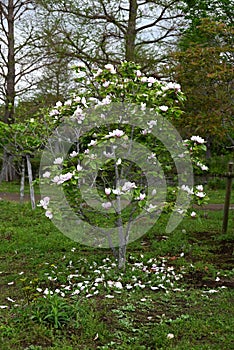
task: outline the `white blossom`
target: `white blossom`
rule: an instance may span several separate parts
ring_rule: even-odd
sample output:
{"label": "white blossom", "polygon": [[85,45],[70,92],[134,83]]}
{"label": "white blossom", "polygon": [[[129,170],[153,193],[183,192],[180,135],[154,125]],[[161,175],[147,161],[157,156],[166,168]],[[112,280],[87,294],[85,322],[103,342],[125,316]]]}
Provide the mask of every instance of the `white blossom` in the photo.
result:
{"label": "white blossom", "polygon": [[49,171],[47,171],[41,176],[44,178],[49,178],[51,174]]}
{"label": "white blossom", "polygon": [[74,152],[70,153],[70,157],[73,158],[77,156],[78,154],[78,152],[72,151]]}
{"label": "white blossom", "polygon": [[193,136],[192,135],[191,140],[201,144],[205,143],[205,140],[199,136]]}
{"label": "white blossom", "polygon": [[63,157],[59,157],[55,159],[53,163],[53,164],[57,165],[61,165],[63,162]]}
{"label": "white blossom", "polygon": [[112,203],[110,202],[104,202],[106,203],[102,203],[102,207],[107,210],[111,208],[112,207]]}
{"label": "white blossom", "polygon": [[105,67],[105,69],[109,70],[111,74],[116,74],[116,71],[113,65],[111,64],[106,64]]}
{"label": "white blossom", "polygon": [[54,218],[53,217],[53,215],[51,211],[49,210],[47,210],[45,214],[45,216],[49,218],[50,219]]}
{"label": "white blossom", "polygon": [[168,106],[162,105],[163,106],[159,106],[159,109],[164,112],[166,112],[168,110]]}
{"label": "white blossom", "polygon": [[114,137],[120,138],[121,137],[125,134],[123,130],[116,129],[111,132],[109,132],[109,135],[106,135],[105,138],[109,138]]}
{"label": "white blossom", "polygon": [[183,190],[189,194],[192,195],[194,193],[192,187],[190,190],[189,186],[185,185],[182,185],[181,188]]}
{"label": "white blossom", "polygon": [[111,193],[111,188],[105,188],[105,193],[106,195],[110,195]]}
{"label": "white blossom", "polygon": [[131,190],[132,189],[137,188],[136,184],[134,183],[136,182],[131,182],[127,181],[127,183],[126,181],[122,187],[122,191],[127,192]]}

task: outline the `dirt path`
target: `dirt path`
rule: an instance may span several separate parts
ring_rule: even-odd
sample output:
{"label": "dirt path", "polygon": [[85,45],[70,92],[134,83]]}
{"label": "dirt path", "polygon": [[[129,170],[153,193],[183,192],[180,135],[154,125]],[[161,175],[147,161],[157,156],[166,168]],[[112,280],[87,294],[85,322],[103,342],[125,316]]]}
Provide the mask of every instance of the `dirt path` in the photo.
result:
{"label": "dirt path", "polygon": [[[20,197],[19,193],[14,193],[0,192],[0,200],[13,201],[19,202],[20,201]],[[207,204],[206,206],[200,207],[195,206],[195,208],[197,208],[205,210],[212,210],[214,211],[219,210],[223,210],[223,204]],[[25,193],[24,202],[30,201],[30,195]],[[38,201],[42,198],[41,197],[40,195],[35,195],[36,201]],[[231,210],[234,210],[234,204],[231,204],[230,207]]]}
{"label": "dirt path", "polygon": [[[14,193],[0,192],[0,200],[13,201],[19,202],[20,201],[20,197],[19,193]],[[30,201],[30,196],[29,194],[25,194],[24,198],[24,202]],[[35,198],[37,201],[40,200],[41,196],[39,195],[35,195]]]}

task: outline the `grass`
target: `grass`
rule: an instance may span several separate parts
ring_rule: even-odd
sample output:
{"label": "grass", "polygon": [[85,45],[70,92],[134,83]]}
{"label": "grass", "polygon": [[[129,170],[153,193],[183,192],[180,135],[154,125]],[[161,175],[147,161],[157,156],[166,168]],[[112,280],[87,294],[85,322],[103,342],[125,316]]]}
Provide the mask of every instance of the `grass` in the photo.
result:
{"label": "grass", "polygon": [[155,349],[206,350],[233,349],[233,305],[232,301],[234,284],[233,253],[234,215],[230,211],[229,228],[226,235],[221,234],[222,211],[200,212],[200,219],[185,218],[176,230],[170,234],[165,234],[165,227],[168,220],[167,214],[162,216],[148,234],[128,246],[127,267],[124,274],[117,270],[116,263],[109,250],[87,247],[72,241],[60,233],[39,208],[32,212],[29,204],[20,205],[12,202],[0,201],[0,254],[1,264],[0,273],[1,281],[0,306],[0,349],[5,350],[54,350],[131,349],[142,350]]}
{"label": "grass", "polygon": [[[20,191],[20,182],[18,181],[10,182],[2,181],[4,182],[0,182],[0,192],[15,193],[19,193]],[[34,190],[35,194],[40,194],[39,184],[38,186],[37,182],[34,186]],[[29,194],[30,192],[29,185],[27,181],[25,184],[25,194]]]}

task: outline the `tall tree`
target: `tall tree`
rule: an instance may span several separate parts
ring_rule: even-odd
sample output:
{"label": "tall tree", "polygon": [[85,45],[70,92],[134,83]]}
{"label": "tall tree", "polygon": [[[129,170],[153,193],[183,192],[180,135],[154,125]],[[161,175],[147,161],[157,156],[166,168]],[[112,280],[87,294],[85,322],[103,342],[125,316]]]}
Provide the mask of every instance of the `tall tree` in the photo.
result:
{"label": "tall tree", "polygon": [[180,51],[173,55],[174,71],[174,78],[181,84],[187,98],[184,117],[180,122],[180,126],[189,136],[193,133],[198,133],[206,139],[209,143],[222,142],[227,138],[234,144],[233,136],[234,134],[234,104],[233,106],[234,97],[233,93],[234,89],[234,48],[233,36],[234,32],[233,27],[227,25],[223,23],[204,18],[196,28],[196,35],[192,32],[188,32],[180,44]]}
{"label": "tall tree", "polygon": [[[20,96],[32,96],[32,92],[37,86],[39,81],[44,78],[41,73],[43,68],[47,66],[51,66],[55,67],[54,63],[59,61],[56,56],[52,58],[48,51],[42,50],[35,44],[39,41],[38,34],[38,28],[42,23],[38,12],[39,6],[35,0],[0,0],[0,100],[4,108],[3,116],[0,118],[7,124],[14,123],[15,105],[19,103]],[[8,152],[6,147],[3,152],[3,164],[0,179],[11,179],[14,172],[12,166],[12,155]]]}
{"label": "tall tree", "polygon": [[50,22],[53,29],[53,36],[49,35],[48,40],[49,46],[55,49],[61,56],[65,55],[90,63],[94,62],[102,65],[107,62],[116,63],[125,60],[141,63],[143,67],[150,67],[163,57],[166,46],[171,45],[175,37],[179,35],[183,17],[183,11],[177,6],[183,2],[175,0],[118,0],[114,1],[110,0],[91,0],[87,1],[75,0],[46,1],[40,0],[47,12],[46,19],[50,18]]}

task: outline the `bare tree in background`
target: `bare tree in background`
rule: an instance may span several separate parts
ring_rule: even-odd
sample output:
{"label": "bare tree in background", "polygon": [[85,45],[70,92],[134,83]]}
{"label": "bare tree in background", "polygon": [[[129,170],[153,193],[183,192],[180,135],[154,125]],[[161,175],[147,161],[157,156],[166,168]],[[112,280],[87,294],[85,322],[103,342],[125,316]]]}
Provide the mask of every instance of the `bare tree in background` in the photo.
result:
{"label": "bare tree in background", "polygon": [[113,63],[119,63],[124,60],[133,61],[140,63],[147,68],[160,61],[165,54],[167,45],[171,45],[175,37],[179,35],[184,16],[183,12],[179,9],[178,5],[181,1],[173,0],[118,0],[114,1],[108,0],[94,0],[84,1],[79,0],[69,1],[65,0],[59,1],[40,1],[48,15],[44,16],[51,19],[51,26],[57,27],[53,34],[48,36],[48,45],[53,48],[61,55],[65,55],[79,59],[87,63],[97,63],[101,65],[108,62]]}

